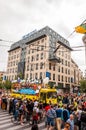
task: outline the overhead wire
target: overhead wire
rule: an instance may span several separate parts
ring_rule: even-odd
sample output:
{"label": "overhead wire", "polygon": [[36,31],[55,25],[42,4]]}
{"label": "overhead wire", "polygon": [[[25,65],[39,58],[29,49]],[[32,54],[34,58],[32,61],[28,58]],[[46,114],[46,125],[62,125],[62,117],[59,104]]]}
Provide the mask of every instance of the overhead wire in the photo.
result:
{"label": "overhead wire", "polygon": [[[76,33],[76,30],[75,30],[71,33],[70,33],[68,37],[67,36],[67,40],[70,36],[72,36],[75,31]],[[79,25],[79,26],[85,23],[86,21],[86,19]]]}

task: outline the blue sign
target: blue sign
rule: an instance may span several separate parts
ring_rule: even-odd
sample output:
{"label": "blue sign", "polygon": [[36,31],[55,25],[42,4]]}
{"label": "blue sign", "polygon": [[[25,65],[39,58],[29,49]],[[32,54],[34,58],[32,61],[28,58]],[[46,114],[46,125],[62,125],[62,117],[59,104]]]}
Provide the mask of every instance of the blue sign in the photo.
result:
{"label": "blue sign", "polygon": [[50,72],[46,72],[46,77],[50,78]]}
{"label": "blue sign", "polygon": [[37,32],[36,28],[35,30],[34,30],[31,32],[27,34],[22,37],[24,39],[28,37]]}

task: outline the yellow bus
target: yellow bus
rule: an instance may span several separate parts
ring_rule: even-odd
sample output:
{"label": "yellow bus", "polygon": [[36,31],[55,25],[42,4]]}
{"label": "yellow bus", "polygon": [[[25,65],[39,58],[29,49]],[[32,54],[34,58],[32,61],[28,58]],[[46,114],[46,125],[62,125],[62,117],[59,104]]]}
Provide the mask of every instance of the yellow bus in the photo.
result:
{"label": "yellow bus", "polygon": [[13,93],[12,91],[11,96],[17,98],[21,98],[23,100],[24,99],[37,100],[38,100],[39,97],[36,95],[26,94],[22,94],[14,92]]}
{"label": "yellow bus", "polygon": [[51,104],[49,103],[53,104],[57,104],[57,90],[52,88],[53,89],[47,88],[41,88],[39,94],[39,99],[44,103],[48,103]]}
{"label": "yellow bus", "polygon": [[27,99],[36,100],[42,101],[43,103],[47,103],[51,104],[49,103],[53,104],[57,104],[57,90],[52,88],[53,89],[49,88],[42,88],[39,90],[39,94],[32,95],[30,94],[23,94],[17,93],[12,91],[11,96],[24,99],[27,98]]}

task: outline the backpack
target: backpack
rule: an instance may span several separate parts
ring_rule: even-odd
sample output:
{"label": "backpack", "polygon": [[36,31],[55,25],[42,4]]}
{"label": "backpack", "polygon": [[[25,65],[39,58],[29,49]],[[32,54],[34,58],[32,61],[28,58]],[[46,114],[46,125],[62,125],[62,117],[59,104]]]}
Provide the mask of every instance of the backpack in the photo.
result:
{"label": "backpack", "polygon": [[86,123],[86,112],[82,112],[81,115],[81,119],[80,117],[81,122],[82,122]]}

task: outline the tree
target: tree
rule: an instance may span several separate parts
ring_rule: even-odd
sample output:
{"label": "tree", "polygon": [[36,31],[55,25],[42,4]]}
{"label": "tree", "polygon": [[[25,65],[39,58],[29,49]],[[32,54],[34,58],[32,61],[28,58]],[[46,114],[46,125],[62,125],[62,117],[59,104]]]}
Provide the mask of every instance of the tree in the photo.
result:
{"label": "tree", "polygon": [[85,92],[86,94],[86,80],[82,79],[80,82],[80,88],[81,92]]}
{"label": "tree", "polygon": [[25,78],[24,77],[23,73],[21,72],[19,73],[17,79],[19,77],[21,79]]}
{"label": "tree", "polygon": [[11,81],[7,80],[2,84],[4,84],[4,88],[8,90],[9,88],[10,90],[12,85]]}

